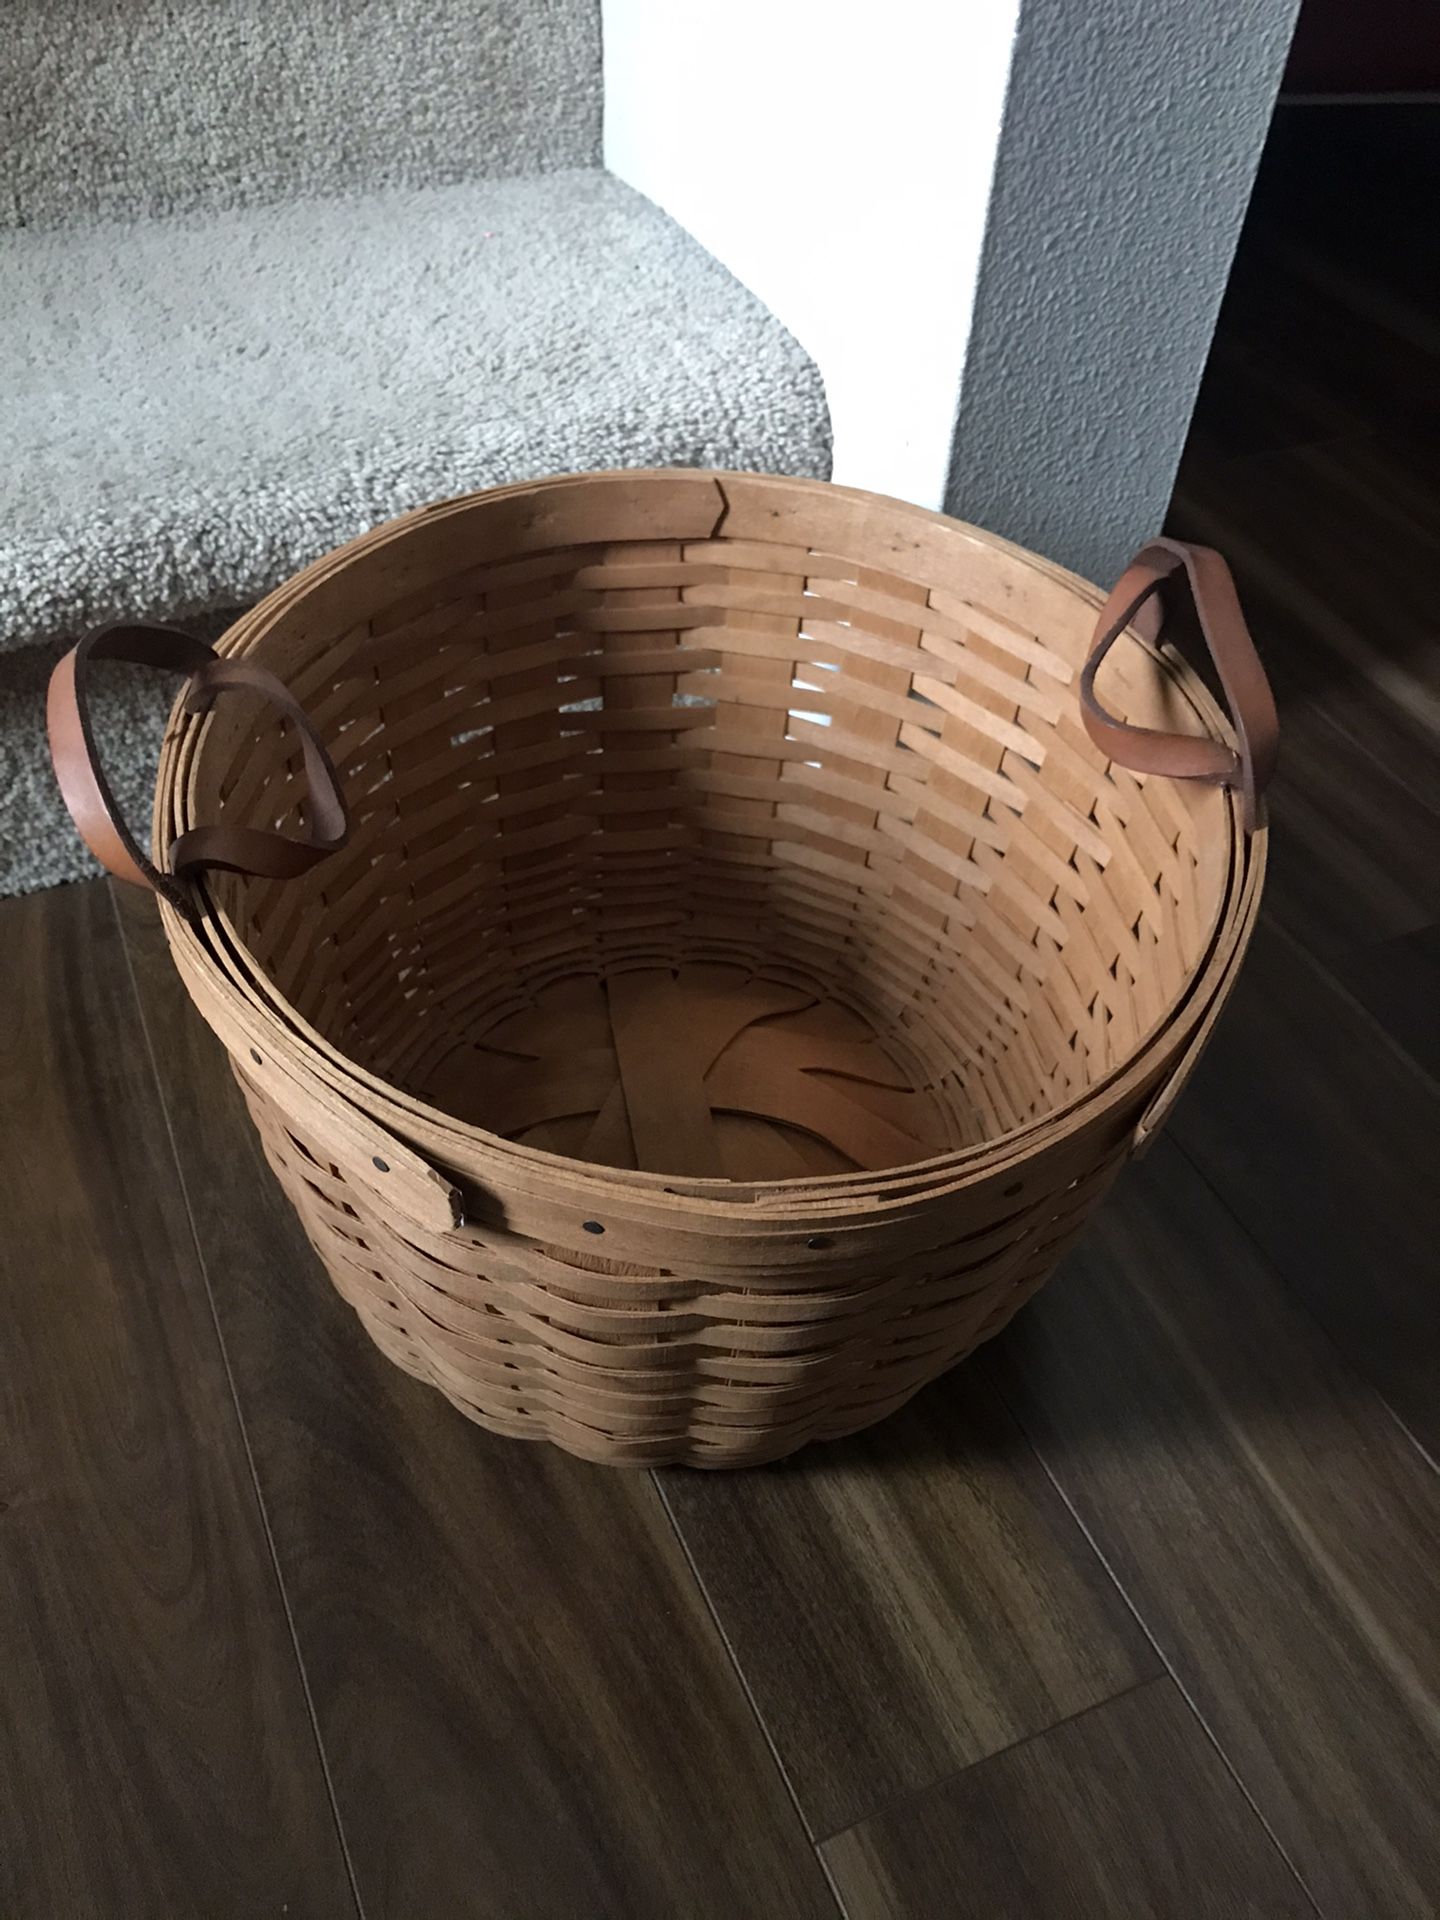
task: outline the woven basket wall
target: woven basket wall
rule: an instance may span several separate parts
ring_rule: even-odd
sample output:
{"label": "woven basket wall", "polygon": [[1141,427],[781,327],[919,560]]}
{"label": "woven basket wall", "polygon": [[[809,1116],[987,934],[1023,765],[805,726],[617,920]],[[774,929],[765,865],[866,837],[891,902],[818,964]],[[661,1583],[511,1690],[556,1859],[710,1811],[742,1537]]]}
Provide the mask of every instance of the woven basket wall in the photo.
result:
{"label": "woven basket wall", "polygon": [[[742,1464],[868,1424],[1000,1327],[1049,1272],[1121,1165],[1142,1115],[1201,1021],[1219,1010],[1253,914],[1264,844],[1245,846],[1229,794],[1112,767],[1080,727],[1074,689],[1101,595],[1031,555],[934,515],[816,485],[725,474],[601,475],[478,496],[400,521],[311,569],[232,630],[221,650],[263,661],[299,696],[329,743],[354,816],[349,844],[300,881],[212,879],[208,929],[166,915],[173,949],[197,1002],[228,1044],[270,1160],[336,1284],[385,1351],[486,1425],[605,1460]],[[157,846],[197,819],[303,820],[305,791],[295,742],[239,700],[171,725],[157,810]],[[1111,703],[1140,725],[1222,732],[1225,725],[1194,674],[1135,635],[1105,668]],[[433,1211],[405,1173],[429,1157],[450,1210]]]}

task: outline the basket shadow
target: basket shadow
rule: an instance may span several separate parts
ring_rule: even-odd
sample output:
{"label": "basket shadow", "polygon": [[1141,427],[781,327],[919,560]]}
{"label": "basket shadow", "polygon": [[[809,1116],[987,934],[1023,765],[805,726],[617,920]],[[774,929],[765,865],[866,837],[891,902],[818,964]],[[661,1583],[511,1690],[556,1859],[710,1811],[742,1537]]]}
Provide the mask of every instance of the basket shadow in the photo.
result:
{"label": "basket shadow", "polygon": [[1284,1446],[1342,1445],[1356,1428],[1390,1424],[1374,1395],[1178,1151],[1166,1143],[1128,1173],[1058,1270],[1002,1332],[871,1429],[817,1445],[756,1472],[806,1478],[1028,1471],[1038,1453],[1056,1480],[1161,1473],[1182,1486],[1223,1461],[1238,1475],[1254,1471],[1244,1460]]}

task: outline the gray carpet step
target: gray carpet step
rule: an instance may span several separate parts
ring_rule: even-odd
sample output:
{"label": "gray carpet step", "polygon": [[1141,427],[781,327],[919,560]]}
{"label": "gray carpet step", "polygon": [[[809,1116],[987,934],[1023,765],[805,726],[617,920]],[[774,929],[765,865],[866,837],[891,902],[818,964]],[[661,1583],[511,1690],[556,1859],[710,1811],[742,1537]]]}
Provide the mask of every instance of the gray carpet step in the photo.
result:
{"label": "gray carpet step", "polygon": [[769,312],[659,209],[605,173],[588,170],[126,223],[108,222],[0,235],[0,273],[8,304],[0,360],[12,469],[25,475],[0,525],[0,649],[33,645],[117,616],[170,616],[250,602],[333,545],[413,505],[468,489],[567,470],[634,465],[715,465],[822,475],[829,470],[829,424],[818,371]]}
{"label": "gray carpet step", "polygon": [[401,186],[421,186],[599,164],[602,104],[600,0],[251,0],[5,0],[0,82],[0,226],[36,226],[86,217],[134,217]]}
{"label": "gray carpet step", "polygon": [[[516,180],[0,235],[9,327],[0,331],[0,391],[6,395],[12,482],[0,528],[0,895],[93,872],[59,806],[44,754],[42,688],[57,643],[107,618],[157,617],[193,623],[210,609],[246,605],[322,552],[407,507],[464,490],[553,472],[631,465],[715,465],[824,476],[829,470],[829,424],[816,368],[768,312],[656,207],[600,171],[575,171]],[[96,717],[115,785],[135,821],[146,821],[155,754],[173,686],[115,668]]]}

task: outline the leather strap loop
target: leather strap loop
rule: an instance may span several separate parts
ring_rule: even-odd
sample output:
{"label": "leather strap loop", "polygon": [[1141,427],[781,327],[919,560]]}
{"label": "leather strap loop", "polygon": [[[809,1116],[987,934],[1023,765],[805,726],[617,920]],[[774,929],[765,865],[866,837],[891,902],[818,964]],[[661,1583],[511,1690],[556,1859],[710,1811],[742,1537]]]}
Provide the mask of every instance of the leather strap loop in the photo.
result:
{"label": "leather strap loop", "polygon": [[[1274,771],[1278,750],[1278,720],[1270,687],[1247,627],[1227,564],[1214,550],[1160,537],[1142,547],[1102,607],[1079,687],[1082,718],[1091,741],[1112,760],[1132,770],[1238,788],[1242,794],[1245,830],[1252,833],[1261,821],[1260,801]],[[1188,581],[1201,631],[1218,672],[1238,738],[1239,752],[1212,738],[1173,733],[1131,725],[1108,713],[1095,694],[1095,675],[1116,640],[1176,574],[1183,571]]]}
{"label": "leather strap loop", "polygon": [[[215,868],[266,878],[294,879],[344,844],[349,832],[348,813],[333,763],[309,716],[274,674],[252,662],[219,658],[206,643],[165,626],[125,624],[100,628],[85,637],[57,663],[48,686],[47,719],[51,756],[62,797],[85,844],[106,869],[119,879],[157,891],[188,918],[194,918],[194,900],[184,883],[202,869]],[[203,713],[221,691],[243,688],[262,697],[293,723],[300,738],[307,779],[311,831],[303,840],[268,829],[221,825],[197,827],[179,836],[170,849],[170,873],[162,872],[148,859],[121,816],[100,763],[89,710],[89,676],[92,663],[107,658],[191,675],[187,710]]]}

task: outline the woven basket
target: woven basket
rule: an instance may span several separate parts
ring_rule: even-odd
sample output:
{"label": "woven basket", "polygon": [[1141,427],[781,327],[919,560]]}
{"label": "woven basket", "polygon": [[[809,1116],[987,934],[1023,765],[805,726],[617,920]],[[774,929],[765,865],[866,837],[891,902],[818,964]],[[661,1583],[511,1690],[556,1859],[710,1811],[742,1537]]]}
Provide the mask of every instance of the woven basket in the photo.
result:
{"label": "woven basket", "polygon": [[[1006,543],[920,510],[814,483],[695,473],[628,473],[501,489],[407,516],[318,563],[232,628],[214,660],[183,636],[124,628],[93,638],[58,668],[51,731],[81,829],[111,868],[160,890],[170,946],[193,998],[227,1045],[270,1161],[336,1284],[384,1350],[487,1426],[609,1461],[746,1464],[869,1424],[998,1329],[1050,1271],[1120,1166],[1173,1099],[1227,994],[1256,911],[1265,855],[1257,801],[1273,756],[1273,712],[1221,563],[1202,551],[1152,544],[1110,598]],[[85,665],[106,652],[173,665],[194,676],[166,736],[150,862],[113,818],[83,716]],[[1153,642],[1155,593],[1186,571],[1237,720],[1233,731],[1194,672]]]}

